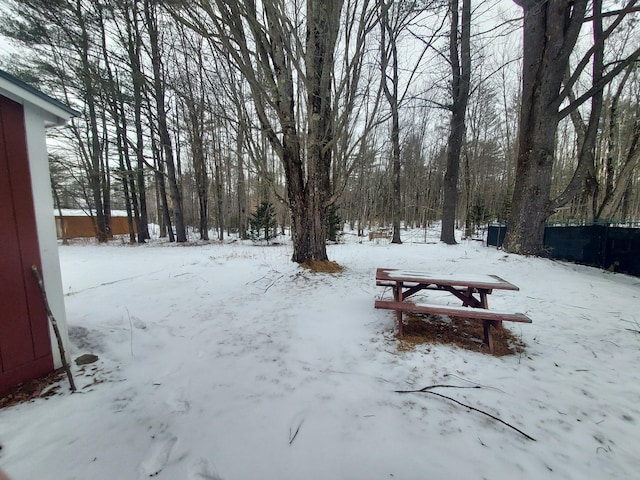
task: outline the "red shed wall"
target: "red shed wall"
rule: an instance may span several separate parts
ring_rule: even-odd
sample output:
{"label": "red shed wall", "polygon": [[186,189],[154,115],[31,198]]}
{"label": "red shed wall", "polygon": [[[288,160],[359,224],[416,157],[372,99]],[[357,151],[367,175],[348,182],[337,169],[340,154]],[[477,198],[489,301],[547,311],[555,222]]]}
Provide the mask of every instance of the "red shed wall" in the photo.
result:
{"label": "red shed wall", "polygon": [[36,378],[53,370],[53,363],[47,316],[37,283],[31,271],[31,266],[36,265],[41,270],[41,264],[30,176],[23,106],[0,95],[0,395],[19,383]]}

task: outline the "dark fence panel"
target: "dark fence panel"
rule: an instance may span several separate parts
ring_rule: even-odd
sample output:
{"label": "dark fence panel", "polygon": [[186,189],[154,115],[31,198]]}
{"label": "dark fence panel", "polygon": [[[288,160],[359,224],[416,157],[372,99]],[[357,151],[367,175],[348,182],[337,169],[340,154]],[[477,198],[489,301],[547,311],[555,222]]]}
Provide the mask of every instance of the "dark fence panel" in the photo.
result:
{"label": "dark fence panel", "polygon": [[[550,226],[545,228],[544,241],[544,246],[548,251],[551,258],[566,260],[628,274],[640,277],[640,228],[633,228],[613,227],[605,225],[591,225],[587,226]],[[487,234],[487,245],[501,247],[507,229],[504,225],[490,225]]]}
{"label": "dark fence panel", "polygon": [[492,246],[501,247],[503,243],[506,232],[506,225],[490,225],[487,232],[487,245]]}
{"label": "dark fence panel", "polygon": [[604,257],[604,268],[610,268],[617,272],[628,273],[635,276],[640,276],[640,229],[634,228],[625,228],[611,227],[606,230],[604,241],[605,246]]}
{"label": "dark fence panel", "polygon": [[599,225],[591,225],[593,226],[551,227],[546,227],[544,235],[544,245],[552,258],[562,259],[585,264],[598,266],[602,267],[604,262],[603,249],[603,238],[607,227]]}

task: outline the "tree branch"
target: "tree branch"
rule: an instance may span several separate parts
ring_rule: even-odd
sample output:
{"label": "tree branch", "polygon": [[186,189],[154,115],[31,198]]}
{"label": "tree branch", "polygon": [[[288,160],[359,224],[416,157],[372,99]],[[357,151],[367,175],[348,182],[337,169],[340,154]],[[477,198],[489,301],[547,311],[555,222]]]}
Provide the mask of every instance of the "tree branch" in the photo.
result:
{"label": "tree branch", "polygon": [[[571,90],[586,66],[587,66],[592,55],[600,49],[602,49],[605,41],[614,31],[617,26],[623,21],[627,14],[631,12],[638,0],[630,0],[629,4],[623,9],[619,11],[616,19],[609,25],[607,29],[602,32],[588,51],[584,55],[576,67],[573,73],[558,96],[555,105],[560,106]],[[600,22],[604,14],[599,12]],[[595,21],[595,14],[591,18]]]}
{"label": "tree branch", "polygon": [[468,387],[445,385],[431,385],[418,390],[405,391],[401,390],[396,390],[395,393],[426,393],[434,395],[451,401],[462,406],[487,416],[495,420],[516,431],[528,439],[536,442],[536,439],[527,434],[521,430],[506,422],[499,418],[484,411],[463,403],[450,397],[431,391],[432,389],[437,387],[460,388],[482,388],[479,386],[472,386]]}
{"label": "tree branch", "polygon": [[596,92],[603,90],[605,86],[609,83],[621,72],[630,65],[640,59],[640,47],[634,51],[634,52],[621,62],[605,75],[587,91],[564,108],[559,111],[559,119],[563,119],[574,110],[579,107],[593,96]]}

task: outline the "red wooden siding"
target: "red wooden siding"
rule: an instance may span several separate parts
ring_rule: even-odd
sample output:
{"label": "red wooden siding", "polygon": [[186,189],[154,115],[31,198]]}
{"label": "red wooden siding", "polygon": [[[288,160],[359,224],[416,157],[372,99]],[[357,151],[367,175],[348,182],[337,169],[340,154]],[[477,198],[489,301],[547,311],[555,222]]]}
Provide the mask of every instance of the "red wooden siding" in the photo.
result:
{"label": "red wooden siding", "polygon": [[47,315],[37,284],[31,272],[31,265],[41,266],[30,176],[23,106],[0,95],[0,395],[19,383],[36,378],[53,370],[53,363]]}

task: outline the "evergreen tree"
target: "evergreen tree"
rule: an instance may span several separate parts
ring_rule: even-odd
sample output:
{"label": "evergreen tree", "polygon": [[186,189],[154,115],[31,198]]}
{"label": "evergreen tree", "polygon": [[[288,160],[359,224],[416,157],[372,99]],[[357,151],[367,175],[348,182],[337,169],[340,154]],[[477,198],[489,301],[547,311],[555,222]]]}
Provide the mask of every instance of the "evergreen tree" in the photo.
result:
{"label": "evergreen tree", "polygon": [[251,216],[249,220],[250,231],[248,237],[255,241],[261,239],[268,241],[276,236],[276,226],[277,228],[276,213],[273,204],[267,201],[263,201],[261,204]]}

